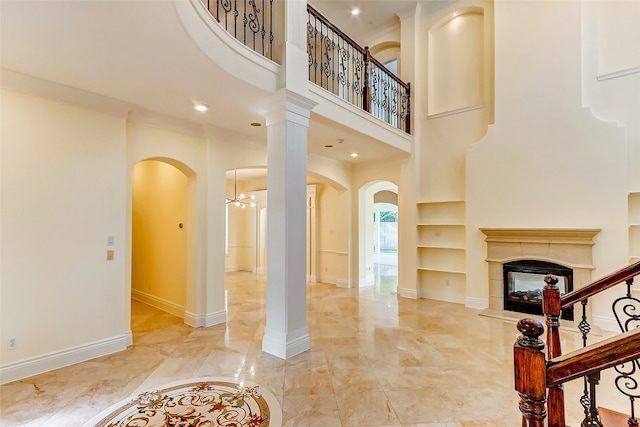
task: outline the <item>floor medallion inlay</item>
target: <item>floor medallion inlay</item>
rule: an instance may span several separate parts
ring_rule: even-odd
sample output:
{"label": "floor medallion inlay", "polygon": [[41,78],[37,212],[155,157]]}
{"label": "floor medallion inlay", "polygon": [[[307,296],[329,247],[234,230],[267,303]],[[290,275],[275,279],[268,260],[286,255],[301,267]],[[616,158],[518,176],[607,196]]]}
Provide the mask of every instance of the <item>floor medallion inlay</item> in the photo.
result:
{"label": "floor medallion inlay", "polygon": [[269,392],[257,384],[228,378],[201,378],[169,384],[158,390],[141,393],[133,398],[122,401],[102,412],[86,423],[83,427],[122,427],[143,425],[147,427],[178,426],[192,427],[213,425],[222,426],[267,427],[280,427],[282,423],[282,413],[277,399]]}

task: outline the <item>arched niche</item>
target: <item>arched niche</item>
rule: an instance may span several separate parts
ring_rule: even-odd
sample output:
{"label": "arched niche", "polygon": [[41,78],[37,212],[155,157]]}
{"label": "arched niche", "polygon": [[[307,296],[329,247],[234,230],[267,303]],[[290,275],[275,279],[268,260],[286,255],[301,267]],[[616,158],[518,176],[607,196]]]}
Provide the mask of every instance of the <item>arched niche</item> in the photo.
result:
{"label": "arched niche", "polygon": [[484,9],[477,7],[470,7],[454,11],[432,27],[429,32],[428,47],[428,116],[484,105],[485,101],[484,85],[485,73],[485,30]]}

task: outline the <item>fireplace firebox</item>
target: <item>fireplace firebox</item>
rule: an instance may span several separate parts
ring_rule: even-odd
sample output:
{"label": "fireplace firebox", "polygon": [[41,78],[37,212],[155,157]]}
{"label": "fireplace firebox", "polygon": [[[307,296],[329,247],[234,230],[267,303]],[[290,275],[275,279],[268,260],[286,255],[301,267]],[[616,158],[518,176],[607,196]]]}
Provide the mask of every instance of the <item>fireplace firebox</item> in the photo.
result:
{"label": "fireplace firebox", "polygon": [[[543,315],[542,302],[542,294],[545,283],[543,278],[547,275],[555,275],[558,279],[558,286],[561,295],[573,291],[573,269],[557,264],[544,261],[532,260],[519,260],[503,264],[504,292],[504,310],[537,315]],[[573,308],[562,311],[562,319],[573,320]]]}

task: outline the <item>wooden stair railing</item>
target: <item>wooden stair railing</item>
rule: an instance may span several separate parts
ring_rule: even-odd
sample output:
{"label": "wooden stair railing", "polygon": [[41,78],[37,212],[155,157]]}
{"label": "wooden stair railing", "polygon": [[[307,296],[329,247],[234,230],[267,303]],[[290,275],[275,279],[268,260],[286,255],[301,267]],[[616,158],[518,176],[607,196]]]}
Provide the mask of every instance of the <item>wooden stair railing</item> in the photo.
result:
{"label": "wooden stair railing", "polygon": [[[564,427],[565,423],[563,382],[583,376],[585,390],[581,402],[585,410],[585,418],[582,427],[603,426],[598,419],[598,411],[595,400],[595,386],[599,380],[599,372],[610,367],[616,367],[631,360],[631,373],[636,372],[636,366],[640,366],[637,360],[640,356],[640,335],[636,335],[640,324],[640,300],[632,296],[631,289],[634,277],[640,275],[640,261],[623,268],[584,287],[562,296],[557,286],[558,279],[553,276],[545,277],[546,285],[543,291],[543,311],[546,317],[547,331],[547,359],[542,351],[546,345],[538,338],[543,332],[544,328],[539,322],[524,318],[517,326],[522,334],[514,346],[514,360],[516,364],[516,387],[522,398],[520,408],[523,414],[523,426],[538,426],[538,420],[548,419],[548,427]],[[623,334],[598,344],[587,347],[587,336],[591,328],[587,320],[586,309],[588,298],[622,283],[627,283],[627,295],[616,300],[613,305],[614,314]],[[582,319],[577,326],[582,334],[583,349],[562,357],[559,328],[561,311],[578,303],[582,304]],[[554,375],[558,375],[558,364],[577,370],[569,379],[559,381]],[[630,427],[639,426],[634,411],[634,396],[625,392],[631,400],[631,413],[628,423]],[[590,351],[602,352],[608,348],[598,347],[610,341],[616,343],[611,345],[620,349],[623,353],[610,349],[602,355],[593,355]],[[584,357],[597,359],[603,366],[594,365],[585,372]],[[624,301],[632,301],[621,308],[627,318],[626,322],[615,312],[616,304],[624,305]],[[527,371],[540,371],[540,363],[544,368],[544,375],[539,372],[530,379]],[[637,382],[631,378],[629,388],[637,388]],[[627,373],[619,371],[621,378],[626,378]],[[579,362],[570,362],[575,356]],[[533,393],[530,397],[523,390]],[[548,369],[553,373],[549,378]],[[609,363],[607,357],[613,358]],[[532,354],[532,350],[540,354]]]}
{"label": "wooden stair railing", "polygon": [[[528,318],[518,321],[518,329],[522,334],[514,345],[515,388],[519,392],[521,400],[519,405],[522,413],[522,427],[545,427],[547,415],[547,388],[557,387],[568,381],[584,376],[597,376],[601,371],[636,359],[640,357],[640,329],[635,329],[547,361],[544,352],[545,344],[539,338],[544,332],[544,326],[538,320]],[[549,418],[548,427],[564,426],[564,418],[560,424],[554,422]],[[553,403],[549,402],[549,413],[556,408],[550,407]]]}

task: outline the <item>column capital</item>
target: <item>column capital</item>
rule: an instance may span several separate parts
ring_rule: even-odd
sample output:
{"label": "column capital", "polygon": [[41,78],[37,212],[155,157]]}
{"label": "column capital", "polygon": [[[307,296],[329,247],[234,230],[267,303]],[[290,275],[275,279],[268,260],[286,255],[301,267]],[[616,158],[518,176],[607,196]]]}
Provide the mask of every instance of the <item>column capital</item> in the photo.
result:
{"label": "column capital", "polygon": [[264,106],[267,126],[276,123],[286,121],[291,121],[299,124],[308,127],[311,110],[319,103],[307,97],[291,90],[284,88],[279,90],[272,95]]}

